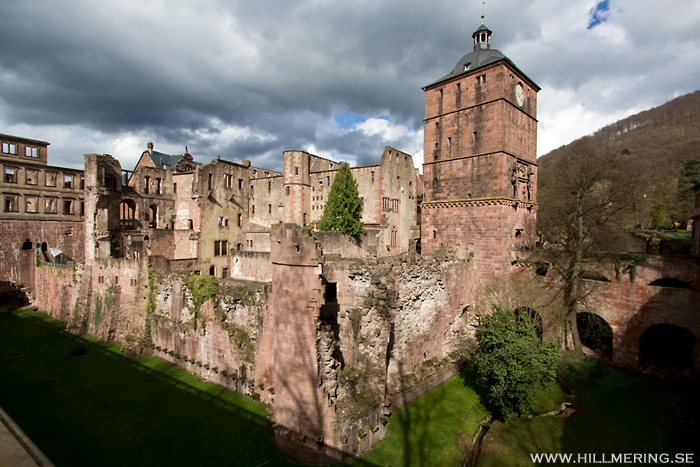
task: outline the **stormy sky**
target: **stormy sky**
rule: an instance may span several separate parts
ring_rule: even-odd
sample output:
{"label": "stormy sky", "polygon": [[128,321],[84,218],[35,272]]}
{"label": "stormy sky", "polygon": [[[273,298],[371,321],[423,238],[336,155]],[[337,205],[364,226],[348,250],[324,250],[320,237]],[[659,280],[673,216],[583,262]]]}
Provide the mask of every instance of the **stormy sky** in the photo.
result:
{"label": "stormy sky", "polygon": [[280,170],[282,150],[298,149],[358,165],[375,164],[386,144],[412,154],[419,169],[423,161],[424,94],[421,88],[449,72],[461,56],[473,50],[471,35],[483,20],[493,32],[492,43],[543,89],[539,94],[539,155],[624,117],[700,88],[700,2],[685,0],[543,0],[439,1],[393,0],[171,0],[103,2],[88,0],[0,1],[0,133],[49,141],[49,164],[81,169],[85,153],[110,153],[120,160],[130,170],[150,139],[161,153],[182,154],[186,145],[196,161],[205,162],[218,156],[235,161],[250,159],[256,166]]}

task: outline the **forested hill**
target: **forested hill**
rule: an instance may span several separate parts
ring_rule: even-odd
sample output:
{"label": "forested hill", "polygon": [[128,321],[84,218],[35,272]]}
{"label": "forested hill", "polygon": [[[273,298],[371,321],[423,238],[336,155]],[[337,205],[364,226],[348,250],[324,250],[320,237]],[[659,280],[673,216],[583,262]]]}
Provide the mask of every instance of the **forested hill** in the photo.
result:
{"label": "forested hill", "polygon": [[[635,224],[651,227],[665,227],[680,223],[684,227],[690,215],[692,199],[690,189],[694,183],[700,182],[700,90],[672,100],[660,106],[639,113],[602,128],[590,135],[554,150],[538,159],[540,182],[547,178],[559,161],[578,147],[583,140],[587,140],[598,154],[617,160],[634,181],[634,190],[638,195],[635,204]],[[546,201],[540,197],[540,204]]]}
{"label": "forested hill", "polygon": [[[662,105],[639,113],[599,129],[590,136],[594,144],[601,149],[619,154],[626,149],[639,159],[648,161],[652,170],[656,167],[681,169],[684,161],[700,158],[700,90],[674,99]],[[555,159],[571,145],[567,145],[554,150],[538,159],[540,170],[546,169]]]}

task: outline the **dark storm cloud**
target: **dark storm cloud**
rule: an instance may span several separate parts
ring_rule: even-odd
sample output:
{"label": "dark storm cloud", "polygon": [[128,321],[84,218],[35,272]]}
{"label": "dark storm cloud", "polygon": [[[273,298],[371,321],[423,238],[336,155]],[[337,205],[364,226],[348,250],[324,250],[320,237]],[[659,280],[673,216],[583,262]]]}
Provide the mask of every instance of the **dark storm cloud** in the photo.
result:
{"label": "dark storm cloud", "polygon": [[[322,155],[349,158],[360,164],[376,164],[385,144],[423,157],[421,140],[424,97],[421,88],[449,71],[461,56],[472,50],[471,33],[478,26],[483,2],[354,1],[314,0],[305,1],[107,2],[37,0],[0,3],[0,124],[5,132],[51,141],[51,164],[82,166],[82,152],[109,152],[132,164],[150,139],[164,152],[183,152],[186,144],[194,156],[207,160],[220,155],[232,160],[251,159],[253,164],[278,169],[284,149],[313,149]],[[486,24],[494,31],[493,45],[511,58],[544,89],[540,96],[541,140],[579,136],[572,131],[586,127],[575,121],[590,114],[591,126],[638,106],[657,105],[677,94],[694,90],[699,79],[698,7],[674,0],[664,9],[652,1],[612,0],[600,3],[592,0],[583,2],[505,0],[486,4]],[[335,115],[346,113],[368,118],[388,115],[391,125],[349,128],[335,127]],[[592,17],[606,9],[593,29],[587,29]]]}

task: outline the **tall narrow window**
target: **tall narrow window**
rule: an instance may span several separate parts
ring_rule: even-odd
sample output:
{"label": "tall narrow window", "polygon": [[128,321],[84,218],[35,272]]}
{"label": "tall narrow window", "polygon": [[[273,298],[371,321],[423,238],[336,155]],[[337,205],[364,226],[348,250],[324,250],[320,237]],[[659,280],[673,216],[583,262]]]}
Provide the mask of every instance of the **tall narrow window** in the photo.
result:
{"label": "tall narrow window", "polygon": [[150,176],[145,176],[144,179],[144,184],[143,191],[145,194],[149,194],[150,190]]}
{"label": "tall narrow window", "polygon": [[64,175],[64,188],[70,189],[73,188],[73,177],[70,175]]}
{"label": "tall narrow window", "polygon": [[375,173],[373,170],[371,173],[371,182],[374,183],[375,179]]}
{"label": "tall narrow window", "polygon": [[213,189],[213,174],[209,173],[211,174],[208,174],[208,189],[211,190]]}
{"label": "tall narrow window", "polygon": [[4,179],[5,183],[17,183],[17,169],[11,168],[5,168],[4,171],[5,176]]}

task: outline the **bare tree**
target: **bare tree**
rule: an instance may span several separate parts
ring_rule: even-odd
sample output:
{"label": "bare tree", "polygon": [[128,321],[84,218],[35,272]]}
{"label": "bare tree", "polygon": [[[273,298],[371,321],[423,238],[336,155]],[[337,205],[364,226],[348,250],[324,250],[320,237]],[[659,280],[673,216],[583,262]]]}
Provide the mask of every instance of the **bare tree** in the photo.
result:
{"label": "bare tree", "polygon": [[552,264],[562,278],[562,292],[565,305],[566,325],[576,350],[581,351],[582,347],[577,327],[577,312],[587,292],[582,285],[583,261],[588,254],[614,248],[622,232],[617,227],[616,218],[621,211],[629,206],[629,189],[625,189],[625,170],[620,165],[619,156],[600,152],[592,144],[590,138],[584,138],[571,145],[555,164],[540,176],[540,210],[538,214],[539,227],[551,256]]}

